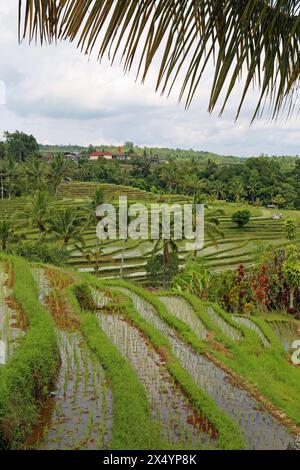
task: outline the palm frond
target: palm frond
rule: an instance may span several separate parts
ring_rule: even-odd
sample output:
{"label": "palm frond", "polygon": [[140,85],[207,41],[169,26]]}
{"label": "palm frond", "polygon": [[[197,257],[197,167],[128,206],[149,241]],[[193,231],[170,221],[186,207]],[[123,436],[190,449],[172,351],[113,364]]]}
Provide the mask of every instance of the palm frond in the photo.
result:
{"label": "palm frond", "polygon": [[96,50],[100,60],[107,54],[113,63],[118,54],[123,62],[125,70],[129,70],[136,64],[139,77],[144,81],[154,60],[159,61],[156,89],[169,94],[178,80],[183,76],[180,98],[185,97],[186,107],[190,106],[205,71],[213,60],[214,72],[208,109],[212,112],[222,97],[221,114],[238,80],[243,78],[243,89],[237,111],[237,118],[252,84],[260,91],[252,119],[261,115],[266,105],[272,118],[276,118],[282,112],[289,115],[299,107],[298,100],[300,65],[299,43],[300,31],[299,1],[291,0],[104,0],[19,0],[19,37],[44,43],[63,39],[73,41],[86,55]]}

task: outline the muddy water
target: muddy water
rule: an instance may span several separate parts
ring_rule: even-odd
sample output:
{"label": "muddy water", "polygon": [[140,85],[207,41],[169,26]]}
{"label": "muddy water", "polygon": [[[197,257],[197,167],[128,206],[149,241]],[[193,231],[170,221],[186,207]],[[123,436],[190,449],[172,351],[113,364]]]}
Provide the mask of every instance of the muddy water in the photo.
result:
{"label": "muddy water", "polygon": [[203,356],[197,353],[187,344],[179,338],[177,332],[163,321],[158,315],[154,307],[146,301],[128,289],[117,289],[131,298],[137,311],[149,322],[159,329],[168,339],[172,347],[173,352],[178,358],[182,365],[192,376],[196,384],[206,391],[215,401],[221,409],[234,419],[240,427],[246,441],[249,449],[286,449],[288,445],[293,439],[288,432],[285,427],[278,422],[267,412],[262,409],[260,404],[246,391],[233,384],[231,378],[220,368]]}
{"label": "muddy water", "polygon": [[165,366],[162,358],[147,342],[141,333],[120,316],[98,312],[100,326],[109,338],[117,347],[122,354],[130,363],[134,369],[140,382],[144,385],[151,408],[153,419],[160,424],[162,434],[172,445],[196,448],[202,448],[210,444],[210,448],[216,437],[216,432],[204,418],[195,411],[187,399],[175,383],[172,377]]}
{"label": "muddy water", "polygon": [[15,301],[13,295],[13,287],[10,282],[9,275],[7,271],[7,267],[2,264],[0,266],[0,366],[5,364],[25,334],[27,327],[27,323],[23,313]]}
{"label": "muddy water", "polygon": [[218,315],[212,307],[208,306],[206,310],[208,314],[214,323],[221,329],[223,333],[231,339],[235,341],[238,341],[243,339],[243,335],[232,326],[225,321],[220,315]]}
{"label": "muddy water", "polygon": [[287,352],[291,351],[293,342],[300,339],[300,326],[296,327],[298,326],[294,323],[289,321],[269,321],[268,324],[273,330],[279,338],[284,348]]}
{"label": "muddy water", "polygon": [[[58,377],[52,395],[46,403],[38,425],[28,440],[27,446],[39,449],[54,450],[82,449],[92,450],[109,448],[109,444],[112,436],[113,403],[112,394],[103,369],[86,346],[79,331],[70,331],[62,330],[58,327],[61,364]],[[35,276],[39,289],[39,299],[46,305],[54,305],[48,300],[51,299],[52,287],[43,270],[35,270]],[[56,311],[54,316],[56,320]]]}
{"label": "muddy water", "polygon": [[158,298],[168,309],[170,313],[187,324],[194,332],[197,335],[203,340],[207,339],[208,331],[202,322],[196,314],[194,310],[190,304],[184,299],[178,296],[162,296]]}
{"label": "muddy water", "polygon": [[269,347],[270,343],[258,325],[257,325],[250,319],[244,317],[238,316],[234,316],[233,314],[232,319],[232,320],[236,322],[238,324],[245,326],[255,332],[259,337],[264,347]]}

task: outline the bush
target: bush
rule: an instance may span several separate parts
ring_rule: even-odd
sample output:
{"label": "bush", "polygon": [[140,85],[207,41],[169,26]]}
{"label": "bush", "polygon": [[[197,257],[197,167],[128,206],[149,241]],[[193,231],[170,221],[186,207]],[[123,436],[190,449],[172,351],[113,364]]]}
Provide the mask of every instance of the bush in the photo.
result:
{"label": "bush", "polygon": [[77,300],[80,307],[82,311],[95,311],[97,310],[97,306],[94,301],[90,287],[86,284],[75,285],[74,292]]}
{"label": "bush", "polygon": [[149,259],[147,263],[146,269],[148,278],[153,282],[157,282],[160,283],[165,282],[169,283],[178,272],[179,268],[179,259],[177,253],[171,253],[169,256],[169,261],[168,265],[164,267],[164,262],[163,255],[159,254],[154,257]]}
{"label": "bush", "polygon": [[58,266],[62,266],[66,265],[68,260],[69,256],[67,249],[63,247],[59,247],[53,244],[53,245],[40,241],[36,242],[24,242],[16,245],[12,248],[10,250],[11,253],[25,258],[33,262],[39,262],[47,264],[52,264]]}
{"label": "bush", "polygon": [[248,224],[250,220],[251,214],[249,210],[245,209],[243,210],[241,210],[235,213],[232,217],[233,222],[237,224],[240,227],[242,227]]}

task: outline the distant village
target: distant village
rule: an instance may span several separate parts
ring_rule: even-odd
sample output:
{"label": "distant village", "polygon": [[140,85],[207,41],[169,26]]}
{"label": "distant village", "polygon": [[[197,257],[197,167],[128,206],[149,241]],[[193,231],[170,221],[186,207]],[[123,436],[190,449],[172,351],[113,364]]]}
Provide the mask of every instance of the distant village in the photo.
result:
{"label": "distant village", "polygon": [[[147,159],[152,164],[167,164],[169,163],[168,159],[161,157],[158,155],[142,156],[137,154],[132,151],[128,152],[123,151],[123,147],[119,147],[116,152],[102,151],[93,150],[90,153],[85,150],[81,151],[67,152],[62,152],[65,157],[71,159],[69,160],[78,161],[81,159],[87,159],[91,161],[97,161],[103,159],[108,161],[129,162],[136,159]],[[45,152],[44,157],[46,160],[51,161],[53,157],[53,152]]]}

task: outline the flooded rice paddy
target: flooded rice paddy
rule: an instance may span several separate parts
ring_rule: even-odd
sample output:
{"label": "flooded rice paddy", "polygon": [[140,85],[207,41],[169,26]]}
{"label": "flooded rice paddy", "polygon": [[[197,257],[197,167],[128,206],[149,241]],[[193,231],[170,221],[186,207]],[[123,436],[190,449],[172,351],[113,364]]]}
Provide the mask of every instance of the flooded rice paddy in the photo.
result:
{"label": "flooded rice paddy", "polygon": [[196,384],[208,393],[215,401],[219,407],[236,421],[239,426],[250,449],[286,449],[289,444],[293,439],[285,427],[278,422],[275,418],[262,408],[261,404],[246,391],[237,386],[232,380],[230,376],[206,357],[197,353],[187,344],[179,338],[177,332],[163,321],[158,315],[154,307],[148,302],[128,289],[118,288],[119,291],[131,298],[136,309],[143,318],[161,331],[168,339],[171,345],[173,352],[177,357],[182,365],[190,374],[193,378]]}
{"label": "flooded rice paddy", "polygon": [[222,332],[232,340],[237,341],[244,339],[242,333],[232,326],[227,322],[217,313],[216,312],[213,307],[209,306],[208,306],[206,310],[212,321],[219,327]]}
{"label": "flooded rice paddy", "polygon": [[136,373],[140,382],[144,385],[149,402],[153,418],[158,424],[165,439],[174,446],[193,448],[211,447],[217,437],[217,433],[207,420],[196,411],[177,385],[166,367],[163,359],[153,348],[139,330],[128,322],[120,315],[111,315],[99,311],[98,317],[101,328],[132,366]]}
{"label": "flooded rice paddy", "polygon": [[259,337],[264,347],[269,347],[270,343],[262,331],[257,324],[250,319],[241,316],[237,316],[233,315],[232,318],[237,324],[245,326],[256,333]]}
{"label": "flooded rice paddy", "polygon": [[[62,319],[57,322],[58,312],[65,307],[65,301],[57,291],[62,282],[60,275],[55,279],[54,273],[50,272],[50,280],[45,270],[35,270],[34,274],[39,288],[39,299],[48,308],[56,322],[59,339],[59,346],[61,365],[54,389],[45,406],[38,425],[28,440],[27,446],[39,449],[52,450],[59,450],[78,449],[85,450],[108,449],[112,434],[113,410],[113,402],[112,393],[103,369],[86,346],[79,331],[75,329],[75,322],[69,319],[70,312],[61,312]],[[67,329],[66,325],[74,327]]]}
{"label": "flooded rice paddy", "polygon": [[193,332],[203,340],[206,339],[209,332],[205,326],[195,312],[191,305],[184,299],[178,296],[160,296],[159,300],[166,306],[170,313],[187,324],[193,331]]}
{"label": "flooded rice paddy", "polygon": [[300,339],[300,322],[298,327],[294,321],[268,321],[268,324],[273,330],[280,340],[284,348],[287,352],[291,352],[293,342]]}

